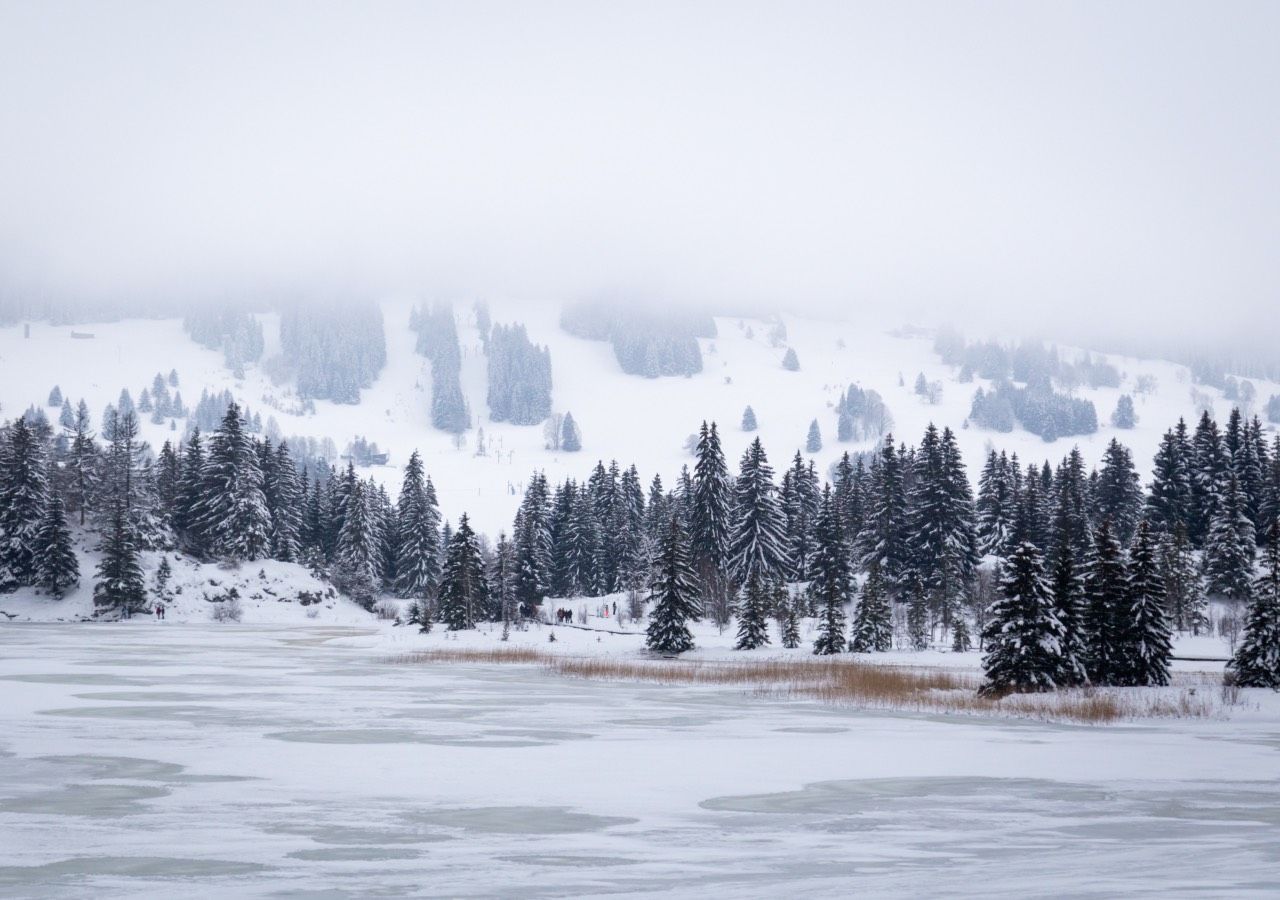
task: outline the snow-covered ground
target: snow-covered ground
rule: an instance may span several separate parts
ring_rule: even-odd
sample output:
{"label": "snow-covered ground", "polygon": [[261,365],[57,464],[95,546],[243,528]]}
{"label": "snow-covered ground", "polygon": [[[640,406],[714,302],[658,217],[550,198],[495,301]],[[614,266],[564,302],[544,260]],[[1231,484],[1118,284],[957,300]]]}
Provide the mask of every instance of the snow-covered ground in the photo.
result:
{"label": "snow-covered ground", "polygon": [[[783,348],[770,345],[766,322],[718,318],[718,337],[701,340],[705,370],[696,376],[647,379],[623,374],[608,343],[577,339],[559,329],[557,307],[496,301],[489,304],[494,322],[524,321],[532,340],[550,347],[554,379],[553,408],[573,413],[583,432],[583,451],[575,454],[546,451],[541,427],[487,422],[485,361],[469,303],[455,306],[464,357],[462,382],[476,425],[484,429],[487,455],[476,457],[477,433],[473,427],[463,447],[429,425],[429,362],[414,353],[415,336],[408,328],[410,300],[383,302],[388,354],[387,365],[357,406],[318,401],[316,415],[296,416],[271,406],[287,399],[290,387],[273,385],[260,366],[249,366],[243,380],[235,380],[218,353],[191,342],[176,319],[61,326],[33,323],[29,339],[20,325],[0,329],[0,419],[18,414],[32,403],[43,404],[55,383],[73,403],[85,397],[95,421],[127,386],[135,400],[157,372],[178,371],[184,403],[194,407],[202,389],[229,390],[263,417],[274,416],[282,434],[333,439],[340,452],[358,434],[391,451],[389,465],[366,470],[396,492],[409,452],[420,449],[436,485],[444,515],[454,521],[466,511],[480,529],[492,535],[509,526],[529,472],[543,468],[553,481],[585,476],[598,458],[638,464],[645,484],[657,472],[670,488],[682,465],[693,461],[682,445],[704,419],[719,421],[731,467],[753,436],[738,430],[744,407],[752,404],[770,461],[781,471],[804,442],[810,420],[819,420],[825,447],[813,456],[824,473],[846,449],[868,449],[876,443],[838,444],[833,403],[851,382],[880,392],[890,408],[898,438],[916,443],[929,421],[954,428],[974,480],[989,446],[1018,452],[1023,461],[1058,460],[1077,442],[1092,465],[1113,435],[1130,447],[1145,477],[1161,433],[1179,417],[1196,415],[1187,369],[1167,362],[1107,356],[1124,374],[1123,388],[1080,391],[1095,402],[1101,427],[1095,435],[1047,442],[1022,430],[1005,435],[963,426],[978,382],[962,385],[933,352],[930,338],[896,336],[889,327],[786,316],[787,345],[796,349],[801,367],[797,373],[781,369]],[[1139,374],[1155,377],[1155,393],[1135,396],[1137,428],[1120,432],[1108,423],[1119,394],[1133,390]],[[941,402],[931,406],[911,390],[916,374],[944,383]],[[279,353],[278,316],[263,315],[267,359]],[[174,434],[143,417],[143,435],[156,446]],[[1220,419],[1229,414],[1230,404],[1211,388],[1196,388],[1213,399]],[[1280,385],[1255,381],[1259,403],[1280,390]],[[93,340],[71,340],[72,330],[93,333]]]}
{"label": "snow-covered ground", "polygon": [[1262,896],[1280,890],[1280,707],[1274,694],[1252,692],[1232,719],[1158,720],[1103,728],[934,716],[867,713],[719,688],[574,680],[529,665],[395,664],[396,650],[449,642],[384,624],[354,627],[216,625],[137,621],[110,625],[10,624],[0,635],[0,895],[26,897],[189,896],[552,896],[626,893],[651,896],[906,895],[1115,895],[1126,893]]}

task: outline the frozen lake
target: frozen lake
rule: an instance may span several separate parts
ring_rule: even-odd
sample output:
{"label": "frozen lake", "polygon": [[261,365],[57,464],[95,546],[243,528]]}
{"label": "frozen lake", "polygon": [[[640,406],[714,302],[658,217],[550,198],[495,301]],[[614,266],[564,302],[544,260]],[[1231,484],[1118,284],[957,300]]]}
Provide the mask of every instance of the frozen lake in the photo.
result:
{"label": "frozen lake", "polygon": [[1260,719],[1095,728],[863,713],[752,697],[724,689],[574,681],[522,666],[392,665],[361,629],[135,624],[121,625],[4,625],[0,636],[0,896],[461,896],[531,897],[623,893],[710,897],[847,896],[852,893],[1113,895],[1122,892],[1258,895],[1280,891],[1280,725]]}

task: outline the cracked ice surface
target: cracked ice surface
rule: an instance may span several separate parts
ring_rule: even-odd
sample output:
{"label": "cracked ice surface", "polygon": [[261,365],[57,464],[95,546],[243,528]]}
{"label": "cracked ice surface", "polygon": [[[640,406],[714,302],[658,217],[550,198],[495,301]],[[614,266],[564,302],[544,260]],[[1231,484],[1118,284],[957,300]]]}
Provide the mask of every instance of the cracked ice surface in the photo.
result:
{"label": "cracked ice surface", "polygon": [[392,665],[360,629],[192,625],[9,625],[0,633],[0,895],[30,897],[178,896],[551,896],[631,893],[682,896],[776,897],[784,891],[843,897],[852,893],[1043,894],[1189,893],[1273,894],[1280,886],[1280,723],[1274,715],[1092,728],[1005,721],[866,713],[750,696],[727,689],[569,680],[526,666]]}

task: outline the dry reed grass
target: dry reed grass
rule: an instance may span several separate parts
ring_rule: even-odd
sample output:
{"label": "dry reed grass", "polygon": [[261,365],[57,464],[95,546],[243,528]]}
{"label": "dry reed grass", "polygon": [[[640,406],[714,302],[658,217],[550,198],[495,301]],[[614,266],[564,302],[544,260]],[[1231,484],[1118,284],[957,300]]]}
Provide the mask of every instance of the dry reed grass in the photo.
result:
{"label": "dry reed grass", "polygon": [[807,698],[835,705],[890,711],[1026,718],[1047,721],[1093,724],[1152,718],[1204,718],[1218,712],[1208,683],[1164,689],[1078,688],[1038,694],[1012,694],[1001,697],[981,697],[976,693],[982,679],[975,673],[944,668],[885,665],[839,657],[724,661],[582,657],[548,653],[537,648],[452,648],[422,651],[396,658],[404,664],[449,662],[536,664],[557,675],[597,680],[632,681],[671,685],[738,686],[766,696]]}

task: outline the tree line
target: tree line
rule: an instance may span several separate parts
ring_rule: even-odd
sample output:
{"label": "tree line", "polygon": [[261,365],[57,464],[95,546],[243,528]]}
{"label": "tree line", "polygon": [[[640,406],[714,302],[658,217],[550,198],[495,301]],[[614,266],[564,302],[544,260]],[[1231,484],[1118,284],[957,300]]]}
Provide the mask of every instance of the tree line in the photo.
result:
{"label": "tree line", "polygon": [[[679,652],[692,644],[689,622],[706,616],[724,628],[736,618],[738,648],[764,647],[774,618],[784,647],[798,645],[800,617],[817,616],[816,653],[889,650],[895,613],[905,615],[909,644],[922,648],[941,641],[960,651],[982,643],[991,690],[1033,690],[1077,684],[1166,684],[1172,631],[1203,628],[1208,595],[1248,605],[1248,625],[1232,671],[1244,684],[1276,679],[1280,637],[1280,557],[1275,526],[1280,510],[1280,440],[1268,446],[1260,423],[1234,413],[1222,430],[1206,413],[1192,432],[1181,421],[1162,438],[1149,488],[1143,490],[1128,449],[1112,440],[1099,467],[1089,472],[1077,448],[1057,464],[1023,465],[1014,454],[989,453],[973,493],[953,432],[930,425],[914,447],[886,438],[870,460],[844,454],[826,479],[798,451],[778,479],[758,438],[749,445],[731,475],[714,422],[700,428],[694,468],[685,467],[669,489],[657,475],[645,486],[636,466],[598,462],[585,479],[552,485],[541,472],[531,476],[510,531],[490,544],[462,515],[456,529],[442,523],[434,487],[416,451],[410,458],[396,503],[382,486],[346,470],[298,468],[287,445],[251,435],[238,406],[231,403],[217,429],[152,453],[138,441],[136,413],[114,414],[100,444],[84,410],[61,436],[19,419],[0,429],[0,590],[33,584],[57,596],[80,579],[67,516],[93,525],[103,554],[95,576],[95,606],[105,616],[145,606],[141,551],[178,549],[196,558],[244,561],[268,558],[307,563],[368,608],[383,591],[414,600],[413,618],[424,629],[439,621],[450,629],[535,616],[546,596],[597,596],[626,590],[651,601],[650,644],[656,651]],[[1258,546],[1264,546],[1264,572],[1256,574]]]}

